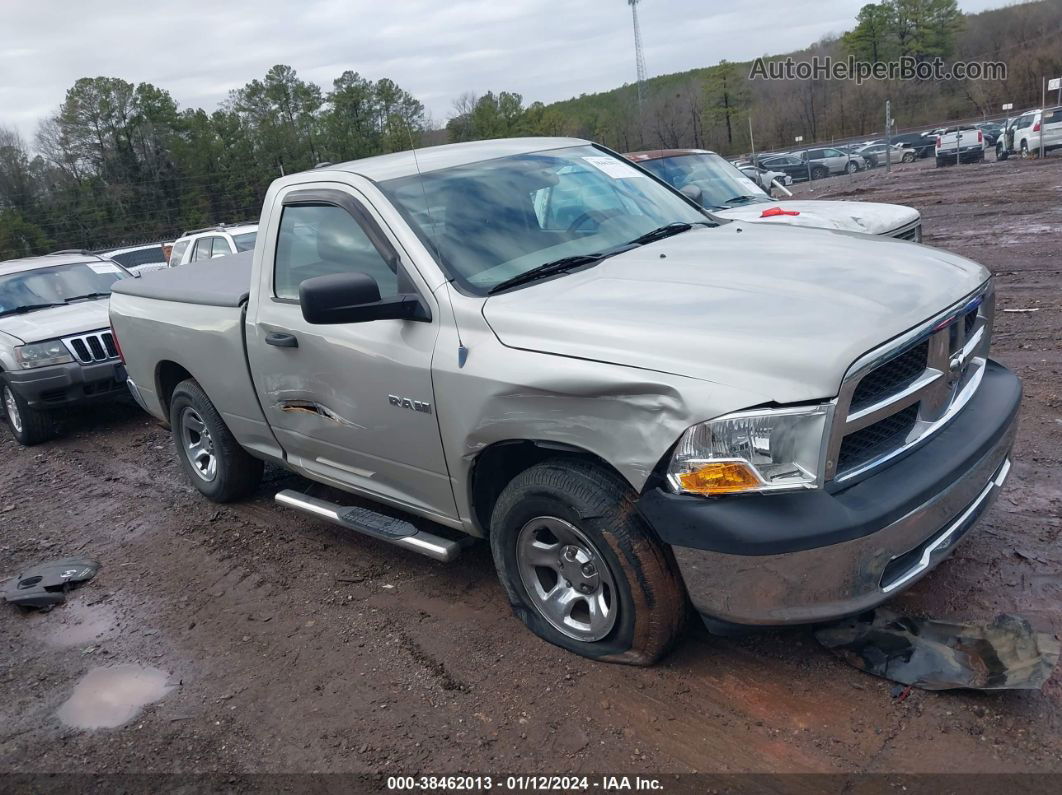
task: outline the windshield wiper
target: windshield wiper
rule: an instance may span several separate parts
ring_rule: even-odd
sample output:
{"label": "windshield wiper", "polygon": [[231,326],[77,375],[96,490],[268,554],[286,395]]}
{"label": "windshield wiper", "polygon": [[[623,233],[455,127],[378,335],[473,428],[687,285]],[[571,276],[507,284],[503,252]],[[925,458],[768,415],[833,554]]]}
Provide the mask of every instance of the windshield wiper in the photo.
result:
{"label": "windshield wiper", "polygon": [[554,275],[567,272],[580,266],[599,262],[605,258],[626,248],[600,253],[569,256],[545,263],[501,282],[494,286],[487,292],[489,296],[506,289]]}
{"label": "windshield wiper", "polygon": [[19,306],[11,309],[0,311],[0,316],[29,313],[27,312],[66,305],[63,303],[43,303],[37,304]]}
{"label": "windshield wiper", "polygon": [[737,196],[726,200],[723,204],[723,206],[729,205],[733,203],[747,203],[761,200],[761,197],[755,196],[741,195],[743,196]]}
{"label": "windshield wiper", "polygon": [[683,222],[673,222],[650,231],[630,241],[630,245],[642,245],[657,241],[689,230],[693,227],[691,223]]}
{"label": "windshield wiper", "polygon": [[109,297],[111,292],[94,292],[87,294],[69,297],[64,299],[64,303],[68,303],[74,301],[105,297]]}

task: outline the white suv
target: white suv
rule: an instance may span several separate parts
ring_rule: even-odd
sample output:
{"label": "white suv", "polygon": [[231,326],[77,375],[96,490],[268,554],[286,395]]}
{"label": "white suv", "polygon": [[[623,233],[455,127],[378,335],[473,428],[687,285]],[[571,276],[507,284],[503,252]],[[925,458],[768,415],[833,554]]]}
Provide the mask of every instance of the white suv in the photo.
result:
{"label": "white suv", "polygon": [[1043,111],[1039,109],[1028,111],[1020,116],[1014,126],[1014,150],[1023,157],[1033,157],[1039,154],[1042,134],[1045,153],[1062,147],[1062,107],[1053,107]]}
{"label": "white suv", "polygon": [[240,252],[253,250],[258,229],[258,223],[247,224],[219,225],[187,232],[174,243],[168,266],[173,267],[190,262],[221,257]]}

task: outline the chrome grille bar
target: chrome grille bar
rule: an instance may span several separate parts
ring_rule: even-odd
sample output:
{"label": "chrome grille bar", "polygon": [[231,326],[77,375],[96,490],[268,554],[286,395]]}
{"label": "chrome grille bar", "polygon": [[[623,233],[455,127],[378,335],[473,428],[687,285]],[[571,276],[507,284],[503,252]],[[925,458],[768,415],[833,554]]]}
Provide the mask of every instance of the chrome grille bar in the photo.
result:
{"label": "chrome grille bar", "polygon": [[[835,408],[823,474],[827,481],[841,482],[858,476],[890,460],[929,436],[949,421],[966,403],[976,390],[982,379],[989,349],[995,298],[992,285],[989,281],[973,294],[939,316],[901,336],[888,345],[864,356],[854,364],[842,383]],[[876,451],[874,457],[846,470],[839,470],[838,463],[847,437],[883,421],[917,404],[917,419],[909,432],[891,449]],[[866,406],[852,410],[852,398],[862,379],[916,347],[928,342],[925,371],[908,384]],[[850,447],[845,448],[847,460],[851,460]]]}
{"label": "chrome grille bar", "polygon": [[66,337],[61,340],[74,359],[82,364],[91,364],[118,358],[111,330],[100,330],[84,334]]}

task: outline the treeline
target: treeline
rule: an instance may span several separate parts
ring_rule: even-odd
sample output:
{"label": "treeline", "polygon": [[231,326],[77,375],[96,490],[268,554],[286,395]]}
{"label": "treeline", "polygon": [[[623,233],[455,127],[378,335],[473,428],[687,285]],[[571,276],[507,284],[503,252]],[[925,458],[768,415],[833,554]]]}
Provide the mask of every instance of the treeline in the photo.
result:
{"label": "treeline", "polygon": [[526,105],[519,94],[505,91],[460,95],[444,128],[435,130],[419,101],[389,79],[371,81],[350,70],[334,80],[330,91],[300,79],[292,68],[278,65],[236,91],[212,114],[200,109],[180,109],[165,89],[106,77],[80,79],[70,90],[56,115],[43,122],[32,144],[0,127],[0,258],[23,256],[57,247],[99,247],[174,236],[189,227],[256,217],[266,188],[275,177],[328,161],[336,162],[433,143],[526,135],[570,135],[599,141],[619,151],[680,147],[712,148],[728,154],[748,153],[754,141],[757,150],[790,146],[798,134],[807,142],[880,134],[884,125],[884,102],[890,98],[898,129],[917,128],[950,119],[998,116],[1005,101],[1020,109],[1040,103],[1041,76],[1062,76],[1062,0],[1043,0],[970,15],[961,15],[954,0],[885,0],[862,7],[849,32],[788,55],[798,61],[827,56],[886,62],[902,56],[925,60],[1006,62],[1006,80],[865,82],[818,79],[783,81],[750,80],[751,62],[729,63],[649,79],[640,104],[635,85],[554,103]]}
{"label": "treeline", "polygon": [[312,167],[323,161],[340,161],[411,148],[428,126],[423,104],[388,78],[372,82],[349,70],[334,80],[330,92],[300,79],[291,67],[279,65],[232,93],[213,114],[197,108],[180,111],[167,90],[108,77],[78,79],[53,117],[42,122],[32,147],[13,130],[0,128],[0,259],[39,253],[55,247],[93,248],[175,236],[185,228],[257,217],[266,187],[278,176]]}
{"label": "treeline", "polygon": [[643,88],[644,100],[640,106],[635,85],[546,105],[517,108],[519,96],[505,93],[461,97],[447,128],[452,140],[468,140],[496,134],[519,134],[529,126],[596,140],[622,152],[646,148],[708,147],[729,154],[791,146],[798,135],[808,142],[881,134],[884,130],[884,103],[889,98],[898,130],[919,129],[943,120],[1002,116],[1001,105],[1011,101],[1016,109],[1040,105],[1042,76],[1062,76],[1062,0],[1044,0],[963,16],[954,0],[888,0],[863,6],[852,30],[838,38],[827,38],[803,50],[766,59],[856,58],[867,62],[889,62],[904,56],[923,62],[940,56],[948,65],[957,61],[1003,61],[1008,67],[1006,80],[950,81],[845,81],[822,79],[771,81],[749,78],[753,62],[731,63],[651,78]]}

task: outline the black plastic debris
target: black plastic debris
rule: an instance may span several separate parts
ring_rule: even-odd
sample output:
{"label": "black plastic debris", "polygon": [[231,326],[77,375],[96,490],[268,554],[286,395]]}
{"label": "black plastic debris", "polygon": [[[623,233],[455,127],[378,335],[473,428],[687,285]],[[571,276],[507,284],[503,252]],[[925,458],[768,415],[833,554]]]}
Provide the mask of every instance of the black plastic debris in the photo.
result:
{"label": "black plastic debris", "polygon": [[8,583],[4,593],[6,601],[22,607],[35,608],[49,610],[56,605],[63,603],[69,590],[93,578],[100,568],[100,564],[92,560],[81,558],[65,558],[58,560],[37,564],[25,570]]}
{"label": "black plastic debris", "polygon": [[872,674],[900,683],[929,690],[964,688],[983,690],[1010,689],[1040,689],[1049,678],[1060,656],[1060,642],[1052,635],[1034,631],[1026,619],[1011,615],[1001,615],[988,624],[960,623],[903,616],[886,609],[879,609],[818,629],[814,635],[821,644],[853,666]]}

